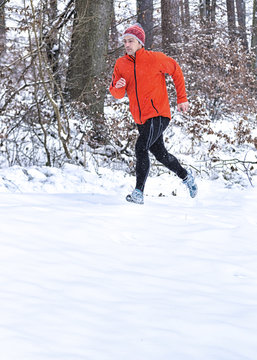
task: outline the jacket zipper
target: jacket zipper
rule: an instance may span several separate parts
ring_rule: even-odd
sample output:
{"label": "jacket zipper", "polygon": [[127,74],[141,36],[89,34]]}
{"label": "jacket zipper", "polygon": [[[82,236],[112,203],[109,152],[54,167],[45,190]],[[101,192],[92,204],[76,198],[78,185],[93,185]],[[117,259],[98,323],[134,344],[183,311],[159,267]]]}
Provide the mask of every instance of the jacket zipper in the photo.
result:
{"label": "jacket zipper", "polygon": [[134,65],[134,70],[135,86],[136,96],[138,105],[139,113],[139,119],[141,123],[142,124],[143,124],[141,118],[141,110],[138,96],[137,85],[136,70],[136,54],[134,59],[133,57]]}
{"label": "jacket zipper", "polygon": [[151,101],[153,107],[157,113],[158,115],[159,113],[159,112],[156,107],[155,108],[152,98]]}

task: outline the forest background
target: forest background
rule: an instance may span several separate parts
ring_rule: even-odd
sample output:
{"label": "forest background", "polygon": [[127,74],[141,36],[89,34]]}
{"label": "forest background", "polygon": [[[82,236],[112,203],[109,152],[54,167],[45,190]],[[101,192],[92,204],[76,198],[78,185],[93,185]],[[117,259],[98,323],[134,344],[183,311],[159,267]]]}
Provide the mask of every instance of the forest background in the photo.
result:
{"label": "forest background", "polygon": [[[127,98],[117,101],[111,97],[108,91],[115,60],[124,53],[120,35],[130,23],[140,22],[146,31],[146,49],[163,52],[177,60],[184,72],[190,104],[190,111],[183,115],[175,113],[176,93],[171,79],[166,77],[173,115],[173,125],[168,132],[165,140],[169,148],[174,152],[174,135],[182,134],[188,141],[178,152],[183,155],[190,155],[195,161],[192,165],[198,174],[214,178],[221,172],[225,180],[238,181],[242,172],[249,181],[257,172],[257,126],[256,96],[257,88],[257,0],[139,0],[135,1],[119,0],[28,0],[12,1],[0,0],[0,166],[52,166],[59,167],[68,162],[86,167],[89,161],[93,161],[96,168],[101,165],[134,173],[134,146],[137,132],[129,111]],[[165,170],[160,165],[153,170],[158,175]]]}

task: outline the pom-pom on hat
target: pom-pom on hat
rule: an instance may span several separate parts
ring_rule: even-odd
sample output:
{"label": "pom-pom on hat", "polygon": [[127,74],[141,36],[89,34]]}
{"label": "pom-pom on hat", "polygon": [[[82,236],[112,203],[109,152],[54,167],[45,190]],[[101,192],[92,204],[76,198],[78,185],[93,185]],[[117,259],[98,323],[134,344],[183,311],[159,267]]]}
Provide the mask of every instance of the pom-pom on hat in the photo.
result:
{"label": "pom-pom on hat", "polygon": [[135,37],[144,47],[145,39],[145,34],[144,30],[140,24],[138,23],[135,24],[127,28],[124,33],[122,37],[123,38],[129,35]]}

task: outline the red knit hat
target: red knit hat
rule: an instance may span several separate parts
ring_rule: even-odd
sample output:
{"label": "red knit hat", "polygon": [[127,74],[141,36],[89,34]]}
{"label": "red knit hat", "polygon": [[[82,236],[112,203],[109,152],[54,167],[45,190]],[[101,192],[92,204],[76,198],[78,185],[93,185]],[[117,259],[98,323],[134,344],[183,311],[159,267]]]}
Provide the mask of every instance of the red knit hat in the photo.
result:
{"label": "red knit hat", "polygon": [[123,38],[129,35],[135,37],[144,47],[145,39],[145,34],[144,30],[140,24],[138,23],[135,24],[127,28],[124,33],[122,37]]}

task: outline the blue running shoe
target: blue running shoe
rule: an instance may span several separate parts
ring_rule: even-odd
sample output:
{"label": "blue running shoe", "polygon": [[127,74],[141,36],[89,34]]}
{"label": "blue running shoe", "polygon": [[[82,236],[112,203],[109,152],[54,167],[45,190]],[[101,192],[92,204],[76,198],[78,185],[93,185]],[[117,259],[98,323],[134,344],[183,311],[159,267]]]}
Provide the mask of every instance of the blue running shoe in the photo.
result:
{"label": "blue running shoe", "polygon": [[186,177],[183,181],[184,184],[188,187],[190,194],[191,198],[194,198],[197,194],[198,189],[193,176],[191,169],[190,168],[187,172],[187,176]]}
{"label": "blue running shoe", "polygon": [[144,200],[143,193],[142,191],[138,189],[134,189],[132,193],[126,196],[126,200],[129,202],[132,202],[138,204],[144,204]]}

